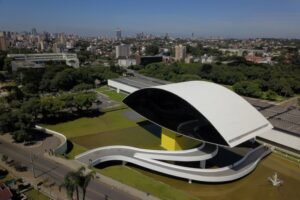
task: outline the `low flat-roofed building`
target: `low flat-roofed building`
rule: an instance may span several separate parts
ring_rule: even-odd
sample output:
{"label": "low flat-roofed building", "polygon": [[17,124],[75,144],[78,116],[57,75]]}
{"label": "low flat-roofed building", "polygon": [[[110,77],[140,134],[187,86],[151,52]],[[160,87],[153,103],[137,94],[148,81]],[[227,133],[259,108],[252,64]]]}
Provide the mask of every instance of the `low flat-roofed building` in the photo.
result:
{"label": "low flat-roofed building", "polygon": [[80,67],[79,66],[79,59],[77,58],[77,54],[65,53],[43,53],[41,54],[8,54],[7,57],[12,58],[14,61],[19,62],[29,62],[40,63],[52,61],[63,61],[67,64],[66,65],[76,68]]}

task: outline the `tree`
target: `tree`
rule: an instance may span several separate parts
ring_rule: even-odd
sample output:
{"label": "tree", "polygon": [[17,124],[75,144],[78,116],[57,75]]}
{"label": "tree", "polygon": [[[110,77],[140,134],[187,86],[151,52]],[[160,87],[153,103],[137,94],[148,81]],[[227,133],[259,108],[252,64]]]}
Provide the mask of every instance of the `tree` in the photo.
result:
{"label": "tree", "polygon": [[238,82],[235,84],[233,86],[234,91],[241,95],[243,95],[253,97],[261,97],[262,93],[261,88],[260,90],[259,84],[255,82],[245,81],[240,81],[242,82]]}
{"label": "tree", "polygon": [[89,90],[93,88],[93,85],[91,84],[82,83],[80,84],[79,84],[73,87],[72,90],[72,91],[76,92],[80,91]]}
{"label": "tree", "polygon": [[82,111],[84,108],[87,109],[91,107],[93,102],[96,100],[96,94],[91,92],[89,93],[81,93],[74,95],[73,99],[74,105],[77,109],[78,111]]}
{"label": "tree", "polygon": [[212,65],[208,64],[204,64],[203,66],[202,64],[201,72],[208,74],[212,71]]}
{"label": "tree", "polygon": [[155,45],[150,45],[146,47],[146,52],[145,50],[146,55],[153,55],[151,56],[158,54],[159,52],[159,47]]}
{"label": "tree", "polygon": [[86,192],[88,186],[91,180],[94,179],[95,175],[95,172],[93,171],[90,172],[85,175],[84,175],[83,171],[84,173],[85,169],[83,166],[82,168],[78,169],[82,171],[80,178],[79,185],[79,186],[82,190],[83,194],[82,200],[85,200]]}
{"label": "tree", "polygon": [[266,98],[269,100],[276,100],[277,99],[277,95],[276,92],[272,91],[273,90],[268,90],[266,93]]}
{"label": "tree", "polygon": [[39,98],[30,98],[30,99],[22,104],[21,108],[22,112],[27,113],[31,113],[34,119],[37,119],[38,116],[41,112],[41,103]]}
{"label": "tree", "polygon": [[64,108],[64,103],[57,98],[55,97],[44,97],[40,99],[40,111],[43,117],[43,118],[47,118],[56,116],[56,114]]}
{"label": "tree", "polygon": [[83,189],[82,190],[83,196],[82,194],[82,199],[85,200],[86,192],[87,187],[92,179],[94,178],[95,174],[95,172],[90,172],[86,174],[84,173],[85,171],[85,167],[81,167],[76,171],[72,171],[66,174],[64,178],[64,182],[59,188],[60,190],[63,186],[65,188],[67,193],[68,197],[72,198],[74,194],[74,192],[76,192],[76,196],[78,200],[79,200],[79,188]]}
{"label": "tree", "polygon": [[66,190],[67,196],[72,199],[73,199],[74,192],[76,191],[77,200],[78,199],[79,199],[78,182],[79,182],[75,172],[71,171],[66,174],[64,178],[64,182],[59,186],[59,190],[61,190],[61,188],[65,188]]}
{"label": "tree", "polygon": [[51,81],[51,85],[50,87],[52,91],[65,90],[69,90],[74,87],[77,83],[77,77],[75,72],[74,69],[65,69],[64,71],[56,73],[56,74],[52,80]]}

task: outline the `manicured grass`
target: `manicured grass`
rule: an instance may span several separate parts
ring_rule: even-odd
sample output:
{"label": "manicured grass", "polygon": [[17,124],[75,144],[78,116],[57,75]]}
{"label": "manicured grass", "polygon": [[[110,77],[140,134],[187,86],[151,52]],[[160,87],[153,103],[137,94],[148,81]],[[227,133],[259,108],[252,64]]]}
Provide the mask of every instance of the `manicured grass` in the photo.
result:
{"label": "manicured grass", "polygon": [[106,176],[108,176],[123,183],[131,186],[145,192],[150,194],[151,195],[167,200],[192,200],[197,199],[197,198],[190,195],[189,194],[168,185],[164,183],[160,182],[133,169],[129,167],[125,166],[113,166],[111,167],[106,168],[102,169],[99,169],[95,168],[96,171]]}
{"label": "manicured grass", "polygon": [[88,149],[73,142],[72,143],[72,148],[67,154],[67,158],[70,159],[74,159],[76,155],[78,155],[82,153],[83,153],[88,150]]}
{"label": "manicured grass", "polygon": [[49,200],[49,198],[41,193],[34,189],[32,189],[24,193],[29,199],[31,198],[33,200]]}
{"label": "manicured grass", "polygon": [[99,92],[104,94],[108,96],[113,100],[120,102],[124,101],[123,100],[127,95],[123,93],[118,93],[114,90],[110,88],[107,86],[103,86],[96,89]]}
{"label": "manicured grass", "polygon": [[131,127],[127,128],[114,130],[110,131],[107,131],[92,135],[78,137],[71,139],[73,143],[76,143],[88,149],[97,148],[97,147],[115,145],[124,145],[136,147],[140,148],[153,149],[162,149],[160,146],[160,138],[150,133],[146,130],[143,128],[139,126],[134,126],[136,127]]}
{"label": "manicured grass", "polygon": [[[187,180],[178,179],[144,169],[133,166],[131,166],[132,169],[154,179],[158,182],[162,182],[172,187],[198,197],[200,199],[206,199],[211,200],[220,199],[224,200],[239,199],[254,199],[259,200],[272,199],[276,200],[287,199],[298,199],[300,192],[299,188],[300,180],[300,174],[299,165],[288,161],[276,155],[272,154],[260,162],[255,170],[247,176],[243,177],[243,178],[232,182],[217,184],[211,184],[198,182],[194,182],[188,185]],[[267,178],[275,172],[278,173],[280,179],[284,181],[283,185],[279,187],[273,187]]]}
{"label": "manicured grass", "polygon": [[97,117],[89,118],[85,117],[81,118],[71,121],[57,124],[53,125],[43,124],[40,126],[50,129],[64,134],[67,138],[71,138],[88,135],[99,133],[101,132],[114,130],[131,127],[136,126],[136,122],[131,121],[126,118],[122,114],[130,109],[122,109],[120,110],[119,110],[107,112]]}

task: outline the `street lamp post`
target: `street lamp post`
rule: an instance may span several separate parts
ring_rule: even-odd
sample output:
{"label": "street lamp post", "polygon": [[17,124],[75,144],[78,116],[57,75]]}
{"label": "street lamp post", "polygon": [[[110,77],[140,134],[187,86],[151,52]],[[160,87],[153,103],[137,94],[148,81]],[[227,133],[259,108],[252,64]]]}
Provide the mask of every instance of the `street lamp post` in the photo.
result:
{"label": "street lamp post", "polygon": [[32,170],[32,171],[34,178],[36,178],[35,173],[34,163],[33,156],[34,156],[30,151],[30,159]]}

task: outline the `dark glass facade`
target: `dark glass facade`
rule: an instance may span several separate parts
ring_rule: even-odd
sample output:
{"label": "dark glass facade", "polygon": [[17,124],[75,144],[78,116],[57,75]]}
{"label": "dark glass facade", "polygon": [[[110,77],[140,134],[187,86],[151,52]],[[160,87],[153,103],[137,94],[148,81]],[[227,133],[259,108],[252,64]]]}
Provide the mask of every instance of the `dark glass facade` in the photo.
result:
{"label": "dark glass facade", "polygon": [[176,132],[204,141],[222,145],[228,145],[224,139],[212,125],[203,115],[187,102],[183,99],[167,91],[159,89],[153,88],[146,88],[133,93],[126,98],[123,102],[140,114],[153,122],[169,129]]}

